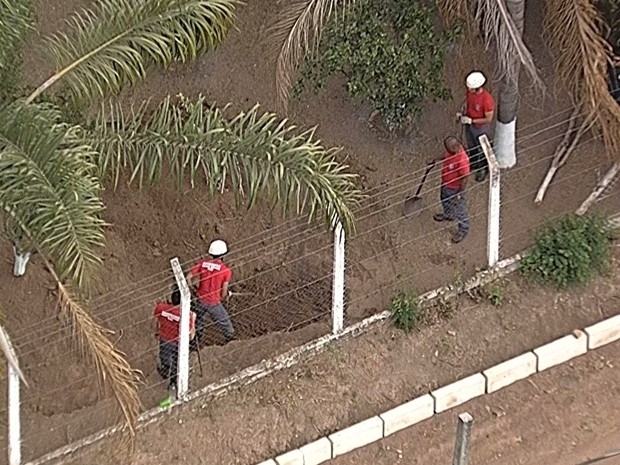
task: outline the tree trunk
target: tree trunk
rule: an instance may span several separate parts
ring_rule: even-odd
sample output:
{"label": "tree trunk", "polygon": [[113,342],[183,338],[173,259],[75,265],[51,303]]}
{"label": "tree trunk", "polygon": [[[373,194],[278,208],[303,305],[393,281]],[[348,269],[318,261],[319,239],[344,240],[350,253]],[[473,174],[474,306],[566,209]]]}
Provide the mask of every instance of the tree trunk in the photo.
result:
{"label": "tree trunk", "polygon": [[[495,132],[494,148],[498,163],[501,168],[508,168],[513,167],[516,163],[516,120],[519,94],[518,89],[518,71],[512,79],[505,76],[501,79],[500,83],[498,103],[498,117]],[[505,0],[505,4],[514,23],[520,34],[523,34],[524,20],[525,0]],[[514,63],[518,70],[520,62]]]}
{"label": "tree trunk", "polygon": [[31,256],[31,252],[27,252],[21,249],[18,245],[14,244],[13,246],[14,256],[14,264],[13,273],[15,277],[20,277],[24,275],[26,271],[26,266]]}

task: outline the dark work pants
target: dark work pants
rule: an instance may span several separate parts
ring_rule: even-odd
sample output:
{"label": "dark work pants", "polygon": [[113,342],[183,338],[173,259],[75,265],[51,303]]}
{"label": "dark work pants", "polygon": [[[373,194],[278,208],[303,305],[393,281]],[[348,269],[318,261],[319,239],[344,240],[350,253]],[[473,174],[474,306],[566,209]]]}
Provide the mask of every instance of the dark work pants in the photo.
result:
{"label": "dark work pants", "polygon": [[212,319],[227,341],[233,340],[234,334],[234,329],[230,318],[224,306],[220,303],[211,305],[203,303],[200,299],[196,299],[194,303],[196,314],[196,344],[200,342],[204,333],[206,316],[208,315]]}
{"label": "dark work pants", "polygon": [[459,194],[458,190],[449,188],[445,186],[441,186],[440,193],[440,199],[442,204],[444,215],[446,218],[457,220],[459,231],[464,234],[468,234],[470,226],[467,207],[466,198],[464,193]]}
{"label": "dark work pants", "polygon": [[159,343],[159,358],[158,371],[161,377],[168,381],[168,386],[176,386],[178,361],[178,346],[176,342],[172,342],[160,340]]}
{"label": "dark work pants", "polygon": [[484,134],[488,136],[490,131],[490,125],[486,125],[479,127],[469,124],[466,128],[465,132],[466,136],[466,146],[467,152],[470,162],[470,167],[473,173],[477,173],[484,170],[488,170],[488,163],[481,146],[480,147],[479,137]]}

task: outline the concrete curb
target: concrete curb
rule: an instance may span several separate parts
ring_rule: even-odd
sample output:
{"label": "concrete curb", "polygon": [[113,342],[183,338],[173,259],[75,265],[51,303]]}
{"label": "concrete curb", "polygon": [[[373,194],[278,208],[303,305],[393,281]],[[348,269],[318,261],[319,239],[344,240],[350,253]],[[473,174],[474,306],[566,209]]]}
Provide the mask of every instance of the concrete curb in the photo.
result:
{"label": "concrete curb", "polygon": [[[496,392],[513,383],[586,354],[593,347],[599,348],[620,339],[620,314],[591,325],[584,330],[576,330],[570,334],[475,374],[447,385],[415,399],[407,402],[378,415],[313,442],[328,440],[332,443],[332,456],[321,461],[307,460],[304,455],[305,446],[294,450],[304,459],[294,463],[300,465],[322,463],[348,452],[381,440],[396,432],[427,420],[436,414],[461,405],[476,397]],[[383,435],[378,434],[381,423]],[[262,464],[272,463],[268,461]]]}

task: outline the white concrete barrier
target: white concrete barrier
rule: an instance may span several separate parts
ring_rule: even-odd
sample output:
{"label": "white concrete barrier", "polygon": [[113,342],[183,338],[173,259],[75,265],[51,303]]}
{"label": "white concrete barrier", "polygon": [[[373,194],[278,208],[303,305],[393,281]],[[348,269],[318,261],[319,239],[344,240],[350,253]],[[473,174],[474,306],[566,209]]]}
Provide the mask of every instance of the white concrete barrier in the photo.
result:
{"label": "white concrete barrier", "polygon": [[304,458],[302,453],[300,449],[295,449],[286,453],[275,458],[276,465],[304,465]]}
{"label": "white concrete barrier", "polygon": [[533,350],[538,359],[537,368],[539,372],[560,364],[584,354],[587,352],[588,338],[586,334],[580,330],[576,330],[570,335],[561,338]]}
{"label": "white concrete barrier", "polygon": [[429,418],[434,415],[434,398],[429,394],[423,396],[401,405],[380,415],[384,423],[384,438],[392,434]]}
{"label": "white concrete barrier", "polygon": [[486,386],[486,378],[480,373],[473,375],[431,392],[430,394],[435,400],[435,412],[439,413],[464,403],[474,398],[485,394]]}
{"label": "white concrete barrier", "polygon": [[318,465],[332,459],[332,442],[326,437],[323,438],[308,444],[300,448],[304,459],[304,465]]}
{"label": "white concrete barrier", "polygon": [[492,393],[501,389],[517,381],[524,379],[537,372],[537,356],[532,352],[528,352],[519,356],[501,363],[483,371],[486,381],[486,393]]}
{"label": "white concrete barrier", "polygon": [[333,447],[332,454],[334,458],[341,455],[379,440],[383,437],[383,421],[380,417],[376,416],[345,429],[332,434],[328,437],[331,442]]}
{"label": "white concrete barrier", "polygon": [[585,328],[585,332],[588,336],[588,349],[592,350],[620,339],[620,315],[615,316],[602,321],[589,327]]}

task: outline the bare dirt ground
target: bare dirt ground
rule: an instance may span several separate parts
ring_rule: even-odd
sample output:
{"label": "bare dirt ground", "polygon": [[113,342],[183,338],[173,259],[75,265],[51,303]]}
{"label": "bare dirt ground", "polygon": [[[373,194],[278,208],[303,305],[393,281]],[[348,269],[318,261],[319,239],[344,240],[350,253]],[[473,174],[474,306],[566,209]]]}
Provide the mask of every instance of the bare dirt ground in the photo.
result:
{"label": "bare dirt ground", "polygon": [[[137,453],[131,465],[182,463],[189,465],[216,464],[252,465],[394,407],[438,387],[486,368],[609,316],[617,314],[620,301],[620,249],[616,248],[616,263],[609,277],[599,279],[585,287],[558,293],[553,290],[531,286],[515,275],[499,287],[506,303],[498,309],[484,299],[460,298],[451,316],[408,336],[387,323],[368,334],[334,345],[302,366],[296,366],[233,392],[213,402],[183,407],[159,423],[146,427],[139,435]],[[613,413],[618,402],[618,369],[620,345],[616,344],[559,369],[495,395],[465,406],[477,419],[475,440],[477,457],[485,457],[472,463],[529,463],[555,465],[561,462],[512,461],[504,451],[520,448],[526,454],[543,453],[533,447],[540,435],[540,448],[549,446],[549,439],[555,435],[554,446],[565,440],[576,441],[567,450],[587,453],[582,448],[594,438],[603,438],[603,432],[612,433],[620,424]],[[450,412],[414,428],[389,440],[390,451],[384,446],[376,446],[336,460],[341,464],[402,463],[451,463],[445,459],[451,451],[456,412]],[[108,462],[112,445],[108,441],[65,463],[72,465]],[[402,450],[403,459],[399,462],[396,450]],[[567,426],[577,424],[576,431]]]}
{"label": "bare dirt ground", "polygon": [[[237,290],[251,293],[233,301],[229,309],[240,339],[224,346],[216,330],[209,332],[209,347],[203,350],[205,377],[192,377],[193,388],[214,381],[329,331],[331,267],[331,237],[319,227],[308,228],[301,220],[285,223],[278,213],[262,206],[250,212],[235,208],[229,192],[211,201],[203,189],[177,189],[167,182],[142,192],[124,185],[106,192],[106,219],[110,224],[101,289],[92,303],[93,314],[113,332],[110,336],[145,376],[145,388],[141,393],[145,408],[152,407],[165,393],[155,369],[156,348],[152,333],[151,314],[155,302],[166,297],[172,279],[168,259],[177,256],[186,266],[203,254],[210,240],[220,236],[229,242]],[[385,309],[392,292],[401,288],[423,292],[464,276],[485,265],[487,188],[483,183],[471,187],[469,197],[473,228],[469,237],[456,248],[449,243],[450,234],[431,222],[432,210],[437,208],[438,180],[434,172],[424,193],[430,207],[415,222],[402,220],[401,201],[413,190],[428,154],[438,152],[442,137],[457,130],[451,119],[460,103],[463,75],[473,67],[492,70],[480,50],[467,48],[451,53],[446,74],[455,95],[454,101],[427,105],[426,112],[409,136],[389,137],[368,125],[369,108],[349,100],[339,79],[334,79],[322,94],[308,94],[293,104],[290,119],[303,128],[317,125],[317,134],[328,146],[343,146],[341,157],[361,177],[360,184],[369,197],[358,213],[358,229],[347,245],[347,319],[349,323]],[[0,288],[9,290],[0,294],[0,302],[31,387],[23,395],[24,444],[27,458],[33,457],[100,429],[114,420],[106,395],[97,390],[94,369],[80,361],[70,341],[70,331],[58,320],[51,282],[35,256],[25,278],[17,280],[10,275],[11,249],[6,243],[0,250]],[[540,208],[531,203],[569,114],[561,90],[554,94],[549,56],[537,31],[542,13],[535,2],[530,11],[528,37],[549,87],[544,99],[524,86],[519,116],[519,165],[503,175],[502,258],[527,247],[535,230],[546,220],[576,208],[587,195],[608,163],[597,140],[581,146],[561,171]],[[273,63],[265,51],[266,29],[280,5],[274,0],[252,1],[239,9],[237,26],[221,48],[187,67],[175,66],[164,72],[153,72],[144,84],[125,94],[126,101],[158,100],[168,94],[205,95],[214,103],[231,103],[234,111],[246,109],[258,102],[267,110],[276,110]],[[91,2],[84,0],[47,1],[39,3],[37,35],[55,31],[70,12]],[[31,47],[26,57],[25,74],[29,83],[40,83],[51,70]],[[617,194],[596,206],[600,211],[617,211]],[[535,327],[533,337],[547,338],[547,329]],[[460,332],[474,330],[466,318]],[[463,342],[462,351],[478,351]],[[450,376],[449,364],[444,364],[446,380]],[[518,344],[506,348],[516,353]]]}

